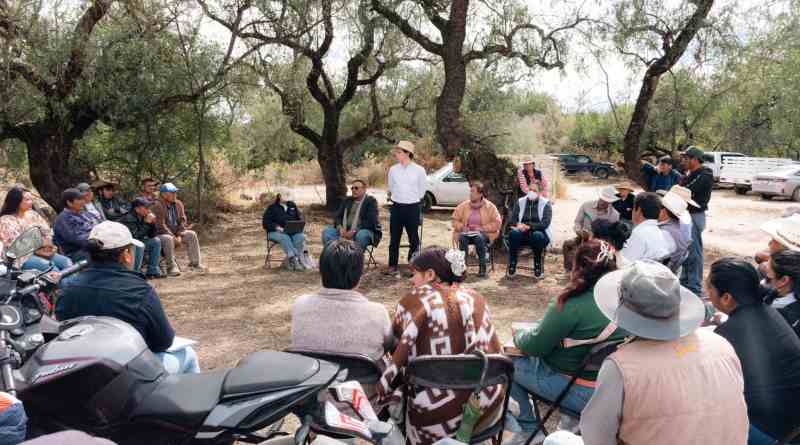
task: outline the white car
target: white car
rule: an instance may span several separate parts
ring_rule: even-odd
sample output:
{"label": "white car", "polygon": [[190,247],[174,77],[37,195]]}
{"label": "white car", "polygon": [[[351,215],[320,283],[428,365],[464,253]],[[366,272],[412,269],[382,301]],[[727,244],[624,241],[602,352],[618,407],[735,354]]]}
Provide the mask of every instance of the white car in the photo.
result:
{"label": "white car", "polygon": [[455,207],[462,202],[469,199],[470,187],[467,179],[464,175],[454,172],[452,162],[447,164],[443,167],[427,176],[427,188],[425,196],[423,200],[423,210],[427,211],[433,206]]}

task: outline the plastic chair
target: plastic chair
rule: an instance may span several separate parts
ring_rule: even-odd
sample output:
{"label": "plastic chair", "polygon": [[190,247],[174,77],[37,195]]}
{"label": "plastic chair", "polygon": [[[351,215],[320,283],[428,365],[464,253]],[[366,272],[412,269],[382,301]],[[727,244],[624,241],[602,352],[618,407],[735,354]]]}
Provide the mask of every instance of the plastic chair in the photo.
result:
{"label": "plastic chair", "polygon": [[414,394],[421,389],[442,389],[468,391],[472,392],[496,385],[505,385],[502,412],[493,424],[481,431],[476,431],[470,441],[471,445],[492,439],[495,444],[501,444],[510,395],[510,390],[513,379],[514,366],[512,361],[507,357],[501,354],[488,354],[478,353],[474,355],[467,354],[455,355],[429,356],[418,357],[410,360],[404,371],[403,400],[403,413],[407,410],[409,394]]}
{"label": "plastic chair", "polygon": [[[606,357],[615,352],[622,341],[606,341],[593,346],[582,362],[577,372],[572,375],[567,385],[554,401],[530,392],[528,392],[533,402],[533,407],[536,418],[539,419],[539,425],[537,429],[528,440],[525,445],[529,445],[533,438],[541,431],[546,435],[549,434],[545,426],[545,424],[556,410],[559,410],[562,414],[566,414],[576,419],[580,418],[580,412],[576,412],[560,406],[562,402],[583,371],[598,371]],[[540,414],[538,403],[549,405],[550,408],[543,418]]]}

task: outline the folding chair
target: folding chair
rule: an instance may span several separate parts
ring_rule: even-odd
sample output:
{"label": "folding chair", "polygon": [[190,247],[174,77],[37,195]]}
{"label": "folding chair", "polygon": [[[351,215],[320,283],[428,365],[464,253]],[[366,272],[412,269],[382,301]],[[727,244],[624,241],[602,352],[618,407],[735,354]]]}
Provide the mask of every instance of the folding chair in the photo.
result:
{"label": "folding chair", "polygon": [[[518,253],[517,270],[525,270],[531,272],[535,269],[530,265],[533,261],[533,249],[528,245],[522,245]],[[503,235],[503,243],[507,251],[510,251],[510,243],[509,239],[511,228]],[[544,262],[547,255],[547,249],[550,245],[548,244],[543,251],[542,256],[542,261]],[[523,261],[521,258],[527,258]]]}
{"label": "folding chair", "polygon": [[[545,426],[545,424],[557,409],[562,413],[579,420],[580,416],[580,412],[576,412],[560,406],[570,390],[577,380],[579,375],[584,371],[598,371],[606,357],[616,351],[618,346],[623,342],[619,341],[606,341],[593,346],[582,362],[579,368],[571,377],[569,382],[555,400],[550,400],[535,393],[529,392],[533,404],[534,414],[539,421],[539,425],[528,440],[525,445],[529,445],[533,438],[541,431],[546,435],[549,434]],[[540,414],[538,403],[548,405],[551,407],[543,418]]]}
{"label": "folding chair", "polygon": [[366,247],[365,252],[367,255],[366,268],[368,269],[372,267],[378,267],[378,263],[374,257],[374,251],[377,246],[373,245],[370,245]]}
{"label": "folding chair", "polygon": [[272,263],[282,264],[286,259],[285,255],[273,256],[272,251],[275,246],[279,246],[279,243],[269,239],[267,239],[267,248],[264,267],[267,269],[271,269]]}
{"label": "folding chair", "polygon": [[[487,251],[486,251],[489,262],[491,272],[494,272],[495,268],[495,255],[494,253],[496,240],[493,242],[489,242],[486,247]],[[471,250],[475,252],[475,257],[478,261],[471,261],[472,257],[469,253],[469,249],[466,258],[466,263],[467,267],[479,267],[479,263],[479,259],[477,255],[477,251],[472,244],[469,246]]]}
{"label": "folding chair", "polygon": [[432,356],[423,356],[412,359],[405,368],[403,391],[403,413],[407,410],[409,396],[419,390],[432,389],[441,389],[472,392],[496,385],[505,385],[502,411],[496,421],[481,431],[475,431],[470,441],[473,445],[490,439],[497,445],[501,443],[508,405],[510,397],[510,390],[513,380],[514,364],[509,358],[501,354],[487,354],[479,353],[474,355],[469,354]]}

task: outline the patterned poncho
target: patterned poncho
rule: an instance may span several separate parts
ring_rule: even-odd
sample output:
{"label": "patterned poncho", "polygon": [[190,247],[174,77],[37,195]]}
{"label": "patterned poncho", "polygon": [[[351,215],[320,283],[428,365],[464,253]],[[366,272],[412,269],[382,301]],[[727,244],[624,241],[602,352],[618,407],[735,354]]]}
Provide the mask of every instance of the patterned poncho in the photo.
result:
{"label": "patterned poncho", "polygon": [[[434,287],[426,285],[415,289],[398,304],[392,327],[395,337],[399,339],[399,344],[393,355],[384,357],[385,370],[378,389],[381,403],[389,403],[399,400],[399,391],[395,391],[402,382],[397,377],[410,359],[420,356],[458,354],[481,350],[487,353],[500,353],[501,344],[491,323],[489,311],[484,298],[474,291],[457,287]],[[460,424],[464,404],[470,395],[468,391],[434,390],[428,389],[416,394],[408,403],[406,414],[406,442],[413,445],[429,445],[440,439],[454,435]],[[489,387],[480,394],[480,404],[483,414],[480,423],[484,423],[487,418],[497,416],[503,405],[503,387]]]}

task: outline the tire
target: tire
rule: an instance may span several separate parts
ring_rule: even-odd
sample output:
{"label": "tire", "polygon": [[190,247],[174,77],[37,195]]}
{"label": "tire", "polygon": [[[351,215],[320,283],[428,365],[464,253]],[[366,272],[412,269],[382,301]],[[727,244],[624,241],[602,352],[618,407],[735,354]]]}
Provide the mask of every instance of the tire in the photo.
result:
{"label": "tire", "polygon": [[424,197],[422,203],[422,210],[423,212],[427,212],[431,209],[434,204],[435,206],[435,199],[432,193],[428,192],[427,192]]}
{"label": "tire", "polygon": [[749,191],[747,187],[742,187],[737,186],[735,189],[736,194],[741,195],[746,195],[748,191]]}
{"label": "tire", "polygon": [[767,201],[772,200],[773,196],[771,195],[765,194],[761,194],[761,199]]}
{"label": "tire", "polygon": [[799,187],[797,188],[796,188],[792,196],[792,197],[796,202],[800,202],[800,187]]}
{"label": "tire", "polygon": [[610,173],[609,169],[605,168],[599,168],[595,170],[594,175],[600,179],[606,179],[609,177]]}

